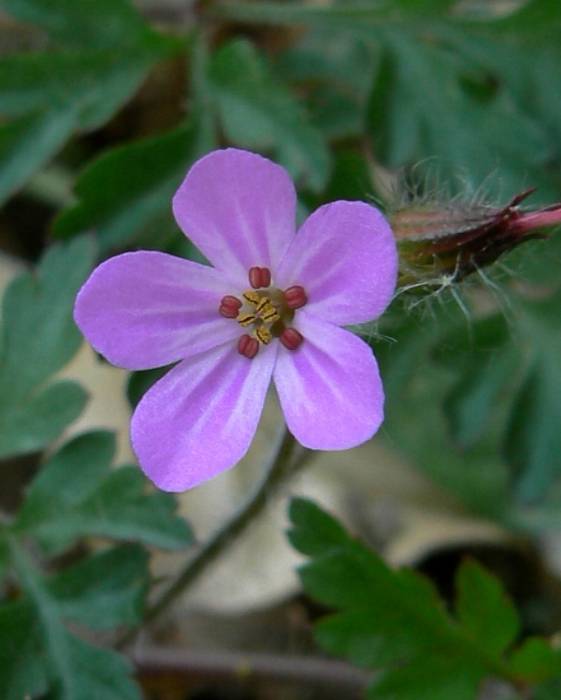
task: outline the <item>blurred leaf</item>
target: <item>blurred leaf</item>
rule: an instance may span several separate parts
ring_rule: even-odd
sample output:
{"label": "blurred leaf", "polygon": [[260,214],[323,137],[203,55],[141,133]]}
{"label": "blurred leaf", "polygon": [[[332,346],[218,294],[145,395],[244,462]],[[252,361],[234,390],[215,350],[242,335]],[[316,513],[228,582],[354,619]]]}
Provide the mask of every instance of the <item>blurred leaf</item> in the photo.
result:
{"label": "blurred leaf", "polygon": [[6,572],[8,563],[8,553],[7,548],[5,543],[1,537],[2,533],[0,528],[0,582],[1,582]]}
{"label": "blurred leaf", "polygon": [[505,439],[505,453],[512,470],[516,497],[523,503],[528,503],[541,499],[548,494],[552,482],[561,476],[561,392],[561,325],[559,321],[559,310],[561,306],[561,291],[542,301],[528,302],[523,305],[520,326],[530,350],[532,361],[526,377],[515,398]]}
{"label": "blurred leaf", "polygon": [[43,696],[46,692],[48,687],[47,669],[42,656],[42,643],[36,628],[36,624],[31,606],[23,602],[18,602],[0,605],[0,635],[2,639],[0,646],[0,686],[2,690],[4,700],[19,700]]}
{"label": "blurred leaf", "polygon": [[315,26],[341,28],[359,31],[363,29],[368,31],[381,23],[399,20],[406,16],[419,16],[443,13],[454,4],[456,0],[392,0],[392,2],[378,2],[374,3],[370,0],[363,0],[324,4],[309,2],[240,2],[232,1],[216,4],[211,11],[218,16],[244,22],[254,22],[260,24],[309,24]]}
{"label": "blurred leaf", "polygon": [[65,110],[48,110],[21,117],[0,127],[0,202],[5,200],[20,188],[36,170],[53,157],[64,144],[70,131],[74,128],[76,117],[74,110],[70,108]]}
{"label": "blurred leaf", "polygon": [[513,331],[502,314],[494,314],[485,318],[474,321],[468,325],[464,322],[439,341],[436,347],[438,360],[448,364],[455,372],[457,379],[444,402],[444,409],[454,437],[458,444],[464,448],[474,446],[491,424],[496,413],[497,402],[506,386],[512,386],[513,378],[516,368],[520,363],[520,353],[513,336]]}
{"label": "blurred leaf", "polygon": [[[538,173],[551,155],[551,146],[546,133],[505,94],[499,91],[483,100],[478,99],[465,90],[462,81],[463,76],[480,69],[462,59],[456,52],[432,42],[423,42],[404,33],[386,33],[385,39],[386,48],[371,95],[369,126],[376,152],[384,163],[395,167],[434,156],[443,175],[454,176],[464,167],[464,177],[474,190],[499,167],[501,171],[500,191],[510,194],[522,189],[529,169]],[[476,80],[485,80],[485,76],[476,74]],[[496,183],[489,181],[488,190]]]}
{"label": "blurred leaf", "polygon": [[[509,505],[509,473],[498,448],[502,439],[509,404],[506,398],[503,406],[495,402],[491,416],[479,440],[472,447],[462,446],[450,436],[450,420],[443,408],[462,378],[464,366],[461,362],[456,362],[453,353],[446,351],[447,344],[456,348],[453,338],[468,335],[471,321],[466,319],[458,305],[443,292],[438,292],[442,305],[433,304],[431,298],[422,299],[424,315],[403,313],[399,308],[383,317],[380,332],[396,342],[377,342],[374,349],[380,363],[386,398],[383,436],[390,448],[398,451],[441,486],[449,490],[472,511],[503,522]],[[477,346],[470,346],[473,353],[477,351]],[[449,359],[442,361],[444,354]],[[442,347],[441,353],[435,351]]]}
{"label": "blurred leaf", "polygon": [[[328,139],[339,139],[363,136],[365,111],[376,67],[379,50],[372,43],[346,33],[313,31],[307,33],[295,44],[282,53],[275,64],[276,71],[283,80],[298,85],[299,93],[304,95],[313,122]],[[363,189],[359,198],[364,196]]]}
{"label": "blurred leaf", "polygon": [[[530,183],[540,187],[544,197],[554,197],[559,185],[558,161],[561,153],[555,134],[560,128],[558,90],[559,83],[560,33],[557,27],[558,8],[551,7],[552,0],[523,3],[506,17],[499,18],[494,2],[474,20],[471,3],[459,3],[452,0],[400,0],[393,2],[305,3],[231,2],[214,5],[210,11],[220,17],[248,23],[296,26],[303,24],[315,31],[325,32],[325,43],[329,42],[329,31],[335,42],[346,32],[353,42],[366,41],[384,52],[372,90],[368,131],[374,142],[376,155],[387,165],[399,167],[435,157],[443,176],[457,175],[462,168],[463,185],[473,192],[483,184],[494,195],[510,195]],[[365,65],[364,74],[368,74],[372,61]],[[500,176],[492,177],[499,168]]]}
{"label": "blurred leaf", "polygon": [[21,186],[34,171],[49,161],[74,131],[99,128],[130,98],[155,62],[183,48],[182,42],[159,34],[151,29],[126,0],[96,2],[89,0],[78,5],[70,0],[59,0],[46,4],[37,0],[2,0],[0,6],[20,18],[37,24],[54,33],[53,37],[68,45],[65,50],[9,55],[0,62],[0,117],[23,118],[13,123],[4,124],[0,131],[0,202]]}
{"label": "blurred leaf", "polygon": [[[25,697],[40,691],[47,685],[60,700],[139,700],[140,693],[129,677],[131,669],[126,661],[115,652],[90,645],[70,633],[64,623],[65,619],[91,621],[93,608],[103,616],[104,607],[92,588],[92,582],[83,579],[88,572],[88,563],[83,564],[56,577],[52,586],[39,573],[19,545],[12,542],[11,551],[13,565],[28,599],[0,606],[0,633],[3,639],[13,639],[12,624],[17,623],[17,632],[21,637],[14,646],[18,653],[9,653],[1,672],[6,678],[10,697]],[[98,619],[97,628],[131,621],[131,610],[138,610],[138,576],[147,577],[147,556],[136,548],[125,547],[119,550],[120,562],[112,558],[104,560],[118,568],[115,573],[105,567],[104,575],[112,579],[113,585],[124,584],[125,592],[120,592],[117,601],[111,600],[111,585],[102,584],[101,595],[106,594],[107,625]],[[96,564],[89,571],[96,568],[105,555],[98,555]],[[81,606],[94,605],[91,611],[81,610]],[[61,602],[56,596],[62,593]]]}
{"label": "blurred leaf", "polygon": [[111,464],[115,448],[115,439],[113,433],[98,431],[81,435],[64,445],[42,468],[28,490],[27,497],[14,524],[15,532],[33,534],[49,552],[58,552],[69,546],[74,540],[82,536],[96,535],[120,540],[137,541],[164,548],[183,548],[191,542],[191,533],[185,521],[174,514],[176,502],[170,494],[146,491],[146,481],[137,467],[123,467],[113,470]]}
{"label": "blurred leaf", "polygon": [[[380,557],[344,532],[339,524],[310,501],[294,499],[289,510],[293,528],[288,532],[292,543],[311,559],[299,571],[305,591],[320,603],[335,608],[336,612],[320,620],[315,629],[317,642],[328,652],[345,656],[355,663],[381,671],[371,688],[371,697],[398,700],[474,700],[483,678],[500,676],[509,682],[534,681],[536,663],[517,663],[512,668],[504,653],[518,632],[518,616],[499,581],[474,562],[465,562],[458,571],[457,620],[450,618],[429,581],[409,570],[392,571]],[[541,672],[551,676],[558,671],[549,664],[550,653],[544,641],[542,647],[532,649],[546,663]],[[518,655],[529,654],[519,650]]]}
{"label": "blurred leaf", "polygon": [[0,7],[17,19],[21,21],[36,25],[47,31],[52,39],[65,45],[81,49],[85,47],[110,48],[117,45],[130,44],[142,41],[162,41],[163,37],[155,33],[128,0],[82,0],[78,3],[72,0],[0,0]]}
{"label": "blurred leaf", "polygon": [[49,378],[68,363],[80,346],[81,337],[71,318],[75,295],[92,267],[94,253],[92,241],[82,237],[67,245],[52,246],[41,261],[36,273],[26,272],[15,279],[8,288],[3,298],[0,350],[0,457],[37,450],[58,436],[67,425],[79,415],[85,403],[86,395],[80,387],[69,381],[48,383]]}
{"label": "blurred leaf", "polygon": [[535,694],[533,700],[557,700],[561,695],[561,679],[555,679],[547,683],[537,689]]}
{"label": "blurred leaf", "polygon": [[554,648],[545,639],[535,637],[527,639],[520,648],[513,653],[511,659],[511,667],[516,674],[527,679],[533,683],[538,683],[561,674],[561,650]]}
{"label": "blurred leaf", "polygon": [[37,110],[70,110],[75,114],[75,124],[70,127],[79,130],[89,130],[97,128],[107,121],[133,94],[151,66],[161,56],[150,49],[145,52],[119,48],[113,51],[51,52],[9,55],[0,62],[0,115],[7,117],[18,117]]}
{"label": "blurred leaf", "polygon": [[310,123],[297,100],[274,78],[264,60],[252,45],[244,40],[234,40],[222,46],[212,57],[208,73],[209,89],[228,140],[243,147],[273,152],[275,156],[291,173],[295,178],[304,180],[312,189],[321,190],[329,176],[330,164],[329,153],[321,134]]}
{"label": "blurred leaf", "polygon": [[164,212],[171,217],[171,198],[185,174],[190,164],[206,150],[206,144],[200,142],[198,126],[194,125],[184,125],[167,133],[121,146],[105,153],[90,164],[77,180],[76,187],[79,203],[62,212],[55,221],[54,230],[57,235],[68,236],[88,229],[95,230],[103,251],[130,241],[144,227]]}
{"label": "blurred leaf", "polygon": [[131,625],[140,621],[148,582],[148,552],[138,545],[126,545],[99,552],[49,578],[47,585],[49,594],[56,599],[60,615],[66,620],[85,625],[93,629],[109,629],[122,625]]}

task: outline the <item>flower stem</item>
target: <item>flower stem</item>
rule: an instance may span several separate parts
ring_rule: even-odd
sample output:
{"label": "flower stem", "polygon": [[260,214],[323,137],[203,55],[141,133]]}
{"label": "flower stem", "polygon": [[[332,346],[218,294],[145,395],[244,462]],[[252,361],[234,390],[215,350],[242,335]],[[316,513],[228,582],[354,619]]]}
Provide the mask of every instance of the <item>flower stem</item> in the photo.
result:
{"label": "flower stem", "polygon": [[[154,620],[181,594],[189,587],[206,568],[210,564],[242,533],[253,519],[261,513],[275,490],[292,471],[294,449],[297,442],[284,426],[276,443],[269,461],[266,465],[260,481],[247,499],[200,548],[186,563],[175,579],[147,609],[144,619],[145,623]],[[119,648],[130,642],[138,630],[133,630],[125,635],[118,643]]]}

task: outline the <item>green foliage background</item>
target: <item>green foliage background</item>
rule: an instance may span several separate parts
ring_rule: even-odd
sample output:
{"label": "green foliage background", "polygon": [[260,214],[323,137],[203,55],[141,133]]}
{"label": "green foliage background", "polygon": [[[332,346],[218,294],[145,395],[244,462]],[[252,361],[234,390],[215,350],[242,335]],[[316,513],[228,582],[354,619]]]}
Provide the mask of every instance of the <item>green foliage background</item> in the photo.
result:
{"label": "green foliage background", "polygon": [[[173,22],[154,23],[126,0],[0,0],[3,21],[28,31],[29,47],[7,51],[0,40],[0,202],[20,209],[40,203],[50,212],[49,245],[35,266],[14,281],[3,297],[0,334],[0,459],[42,453],[40,470],[29,484],[19,508],[0,525],[0,562],[4,599],[0,609],[0,683],[6,698],[50,696],[70,700],[140,697],[126,661],[116,651],[88,643],[75,627],[109,630],[141,624],[149,581],[147,545],[178,550],[191,542],[189,527],[175,515],[172,496],[148,492],[138,469],[110,470],[115,446],[110,433],[89,433],[44,453],[83,409],[88,397],[79,383],[57,380],[56,373],[76,354],[81,340],[70,316],[75,294],[96,261],[126,249],[146,246],[200,260],[199,252],[179,234],[170,214],[170,198],[192,162],[215,146],[234,145],[268,154],[288,169],[300,187],[302,215],[324,201],[345,198],[374,199],[388,211],[414,197],[501,202],[529,186],[535,186],[534,206],[561,198],[561,5],[558,0],[528,0],[515,3],[439,0],[233,2],[208,0],[191,6]],[[499,266],[457,290],[443,286],[424,298],[400,295],[372,338],[386,384],[387,421],[380,438],[457,497],[469,509],[530,540],[561,527],[561,238],[556,235],[524,247],[507,257],[508,273]],[[513,699],[535,687],[536,699],[556,698],[561,670],[559,652],[543,637],[521,640],[526,631],[498,581],[472,560],[459,568],[454,613],[449,613],[428,582],[410,572],[394,572],[312,503],[293,502],[290,540],[309,560],[300,573],[307,594],[335,612],[316,627],[320,647],[380,672],[369,692],[372,698],[429,700],[475,698],[482,679],[496,675],[511,683]],[[157,75],[175,75],[171,114],[131,134],[111,130],[126,110],[134,114],[141,90]],[[96,535],[110,542],[102,551],[77,557],[67,567],[52,566],[53,558],[74,550],[79,539]],[[410,189],[388,195],[399,171]],[[131,396],[143,392],[147,377],[132,377]],[[493,303],[477,304],[482,294]]]}

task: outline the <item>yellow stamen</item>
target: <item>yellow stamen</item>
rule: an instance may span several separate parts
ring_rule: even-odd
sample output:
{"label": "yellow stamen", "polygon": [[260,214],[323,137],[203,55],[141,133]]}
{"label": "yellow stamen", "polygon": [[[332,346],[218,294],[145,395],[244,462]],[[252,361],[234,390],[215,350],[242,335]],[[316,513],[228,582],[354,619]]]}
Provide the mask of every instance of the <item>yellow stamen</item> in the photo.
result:
{"label": "yellow stamen", "polygon": [[273,323],[280,320],[280,316],[276,308],[271,304],[262,312],[260,316],[261,316],[262,320],[268,323]]}
{"label": "yellow stamen", "polygon": [[253,314],[249,314],[245,313],[247,314],[239,314],[236,319],[241,326],[245,327],[250,325],[256,320],[256,316]]}
{"label": "yellow stamen", "polygon": [[256,328],[255,333],[257,339],[265,345],[271,342],[273,336],[269,329],[265,326],[261,325]]}
{"label": "yellow stamen", "polygon": [[248,290],[242,294],[243,297],[246,301],[255,306],[257,306],[259,303],[261,299],[260,295],[256,292],[252,290]]}

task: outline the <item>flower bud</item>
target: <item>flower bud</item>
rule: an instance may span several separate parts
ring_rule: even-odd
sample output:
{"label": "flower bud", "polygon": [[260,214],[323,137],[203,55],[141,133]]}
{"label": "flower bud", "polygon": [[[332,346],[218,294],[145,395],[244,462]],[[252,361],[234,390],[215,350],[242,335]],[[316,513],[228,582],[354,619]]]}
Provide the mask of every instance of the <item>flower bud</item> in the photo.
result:
{"label": "flower bud", "polygon": [[390,216],[391,225],[397,240],[400,257],[400,286],[422,283],[433,279],[437,276],[448,275],[453,282],[458,282],[477,270],[494,262],[502,255],[528,240],[546,237],[542,229],[561,223],[561,203],[530,212],[521,210],[518,205],[535,190],[530,189],[517,195],[503,207],[452,201],[448,204],[424,203],[398,209]]}

